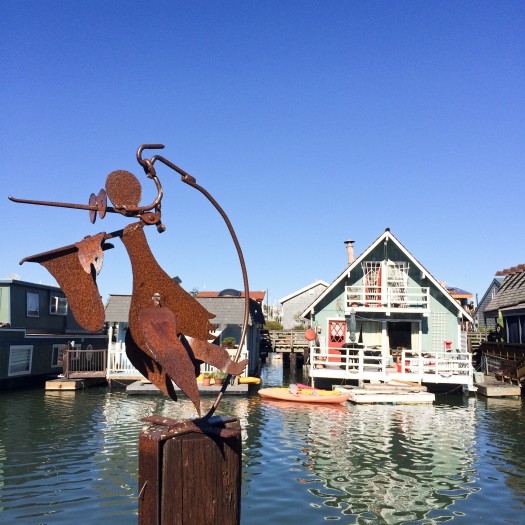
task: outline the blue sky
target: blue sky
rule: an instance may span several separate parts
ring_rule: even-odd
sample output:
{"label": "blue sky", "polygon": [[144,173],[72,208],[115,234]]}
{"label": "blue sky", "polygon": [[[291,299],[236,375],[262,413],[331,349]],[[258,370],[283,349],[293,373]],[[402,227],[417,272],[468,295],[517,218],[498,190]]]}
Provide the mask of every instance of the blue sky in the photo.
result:
{"label": "blue sky", "polygon": [[[3,250],[0,260],[0,280],[15,272],[25,281],[55,282],[39,264],[17,264],[24,257],[81,240],[84,236],[119,229],[130,221],[112,214],[92,225],[87,212],[13,204],[6,196],[84,203],[105,184],[106,175],[117,168],[132,171],[143,181],[143,202],[151,202],[154,192],[135,160],[136,148],[144,143],[165,143],[163,155],[193,175],[221,204],[230,217],[244,251],[252,290],[268,290],[271,303],[320,278],[330,282],[346,267],[345,239],[354,239],[356,254],[363,252],[387,227],[437,279],[482,296],[497,270],[525,262],[523,247],[525,148],[525,3],[521,1],[160,1],[148,3],[131,1],[3,1],[0,7],[1,126]],[[168,230],[160,236],[153,227],[146,232],[154,253],[169,275],[179,275],[186,289],[242,288],[241,272],[225,225],[201,195],[180,182],[180,177],[166,168],[158,168],[164,189],[163,220]],[[102,295],[131,292],[131,270],[120,241],[107,253],[98,283]]]}

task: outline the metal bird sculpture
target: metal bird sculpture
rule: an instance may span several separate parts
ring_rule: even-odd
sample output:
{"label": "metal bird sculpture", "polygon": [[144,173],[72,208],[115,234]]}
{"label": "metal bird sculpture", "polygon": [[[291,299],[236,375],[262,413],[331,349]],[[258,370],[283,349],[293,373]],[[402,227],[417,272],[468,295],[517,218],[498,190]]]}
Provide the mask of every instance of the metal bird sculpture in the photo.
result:
{"label": "metal bird sculpture", "polygon": [[[95,222],[98,215],[101,219],[109,212],[140,219],[121,230],[107,234],[104,232],[85,238],[80,242],[23,259],[20,264],[27,262],[38,262],[48,269],[64,292],[77,322],[88,331],[100,331],[105,323],[104,307],[96,284],[96,276],[102,268],[104,251],[114,247],[107,240],[118,238],[122,240],[131,262],[133,278],[133,287],[129,318],[129,327],[126,334],[126,352],[133,365],[168,397],[177,400],[175,384],[190,398],[200,416],[200,399],[196,381],[201,362],[205,362],[231,375],[241,375],[248,360],[238,361],[239,352],[233,361],[226,349],[210,343],[212,326],[210,322],[214,315],[209,312],[162,269],[152,254],[144,232],[144,226],[155,225],[160,233],[165,229],[161,221],[162,188],[154,167],[155,161],[160,161],[181,174],[183,181],[201,191],[222,215],[229,229],[238,252],[243,274],[246,296],[244,324],[240,347],[244,339],[249,311],[247,277],[241,250],[229,219],[210,195],[188,174],[159,155],[149,160],[142,159],[142,150],[163,148],[163,145],[144,145],[137,151],[137,158],[149,178],[155,182],[158,194],[152,205],[140,206],[142,186],[132,173],[119,170],[108,174],[105,187],[97,195],[92,194],[87,205],[17,199],[8,197],[15,202],[89,210],[91,223]],[[224,391],[224,387],[208,416],[213,413]],[[114,207],[106,206],[108,196]]]}

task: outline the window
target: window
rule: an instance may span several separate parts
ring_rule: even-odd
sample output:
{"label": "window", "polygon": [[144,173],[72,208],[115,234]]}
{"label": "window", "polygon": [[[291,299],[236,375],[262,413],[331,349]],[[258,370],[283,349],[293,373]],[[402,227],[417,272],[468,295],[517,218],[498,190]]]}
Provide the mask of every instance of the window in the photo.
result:
{"label": "window", "polygon": [[39,295],[40,294],[36,293],[26,292],[27,304],[27,317],[39,317]]}
{"label": "window", "polygon": [[520,343],[520,325],[518,316],[510,316],[505,319],[507,327],[508,333],[508,343]]}
{"label": "window", "polygon": [[67,345],[61,344],[54,344],[53,346],[51,367],[62,367],[63,365],[63,357],[65,350],[65,346]]}
{"label": "window", "polygon": [[63,315],[63,316],[67,315],[68,305],[66,297],[53,296],[53,294],[50,298],[50,314],[53,315]]}
{"label": "window", "polygon": [[9,361],[8,376],[14,376],[30,374],[31,370],[33,346],[11,346],[10,348]]}

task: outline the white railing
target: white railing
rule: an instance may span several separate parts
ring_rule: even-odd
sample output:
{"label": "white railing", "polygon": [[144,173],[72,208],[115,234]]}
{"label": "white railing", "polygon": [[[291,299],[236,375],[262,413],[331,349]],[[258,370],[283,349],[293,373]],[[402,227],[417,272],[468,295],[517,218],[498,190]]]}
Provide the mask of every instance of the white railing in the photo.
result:
{"label": "white railing", "polygon": [[108,355],[107,377],[110,378],[113,376],[139,376],[141,375],[132,364],[127,357],[125,350],[125,345],[121,343],[112,344]]}
{"label": "white railing", "polygon": [[407,376],[407,380],[440,382],[453,376],[459,378],[461,383],[470,383],[472,379],[472,355],[468,352],[451,352],[443,351],[428,353],[412,350],[400,350],[395,357],[382,353],[380,349],[366,348],[335,348],[312,346],[310,356],[310,372],[312,377],[327,377],[366,380],[371,379],[377,379],[386,380],[390,377],[397,375]]}
{"label": "white railing", "polygon": [[471,376],[473,371],[472,364],[472,354],[468,352],[440,351],[429,353],[423,353],[416,355],[412,352],[403,350],[399,360],[396,364],[396,368],[398,372],[422,375],[425,374],[436,374],[443,377],[456,376]]}
{"label": "white railing", "polygon": [[[110,378],[117,375],[122,376],[136,376],[141,375],[132,364],[127,357],[125,350],[125,344],[121,343],[113,343],[108,354],[108,358],[107,377]],[[217,369],[206,363],[201,364],[201,373],[208,372],[215,372]],[[240,356],[239,360],[248,359],[248,351],[242,350]],[[231,358],[235,357],[237,350],[235,349],[227,349],[228,352]],[[243,375],[247,375],[247,366]]]}
{"label": "white railing", "polygon": [[[203,362],[200,368],[201,373],[214,373],[218,370],[216,368],[208,364]],[[248,352],[245,348],[240,352],[239,361],[244,359],[248,359]],[[233,360],[237,354],[237,349],[227,349],[228,353]],[[247,365],[242,375],[243,376],[248,376],[248,367]]]}
{"label": "white railing", "polygon": [[400,309],[415,308],[419,310],[428,310],[429,306],[430,287],[406,287],[402,289],[384,286],[373,286],[353,285],[355,286],[345,286],[346,309],[359,308]]}

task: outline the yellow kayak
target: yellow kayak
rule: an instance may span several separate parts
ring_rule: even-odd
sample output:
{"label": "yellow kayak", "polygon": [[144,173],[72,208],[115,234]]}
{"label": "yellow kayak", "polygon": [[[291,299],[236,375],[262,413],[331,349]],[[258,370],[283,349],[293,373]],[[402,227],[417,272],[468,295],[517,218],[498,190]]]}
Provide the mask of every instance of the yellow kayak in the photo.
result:
{"label": "yellow kayak", "polygon": [[319,403],[335,403],[339,404],[348,400],[351,394],[331,390],[313,389],[300,389],[295,393],[290,392],[289,388],[272,387],[274,388],[264,388],[259,390],[259,394],[264,398],[279,400],[300,402]]}
{"label": "yellow kayak", "polygon": [[249,377],[240,376],[242,377],[238,377],[238,383],[241,384],[259,384],[261,383],[261,379],[257,377],[253,377],[247,376]]}

